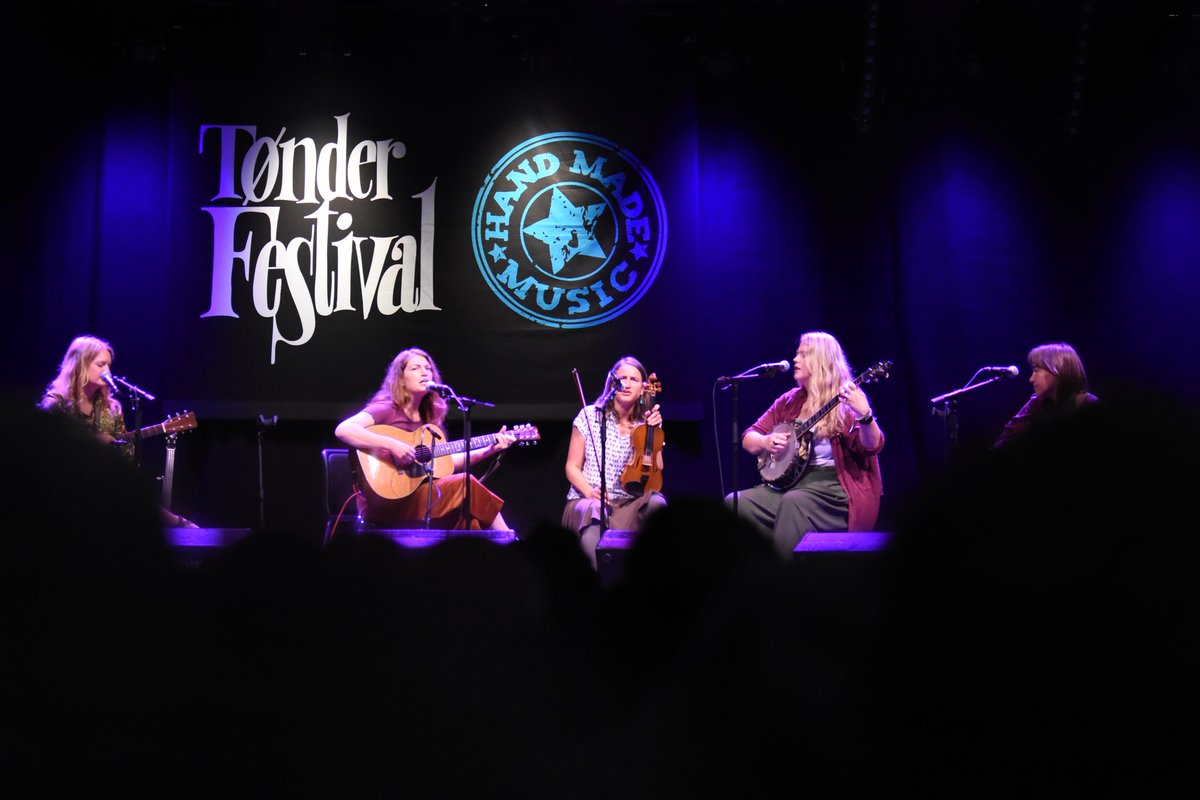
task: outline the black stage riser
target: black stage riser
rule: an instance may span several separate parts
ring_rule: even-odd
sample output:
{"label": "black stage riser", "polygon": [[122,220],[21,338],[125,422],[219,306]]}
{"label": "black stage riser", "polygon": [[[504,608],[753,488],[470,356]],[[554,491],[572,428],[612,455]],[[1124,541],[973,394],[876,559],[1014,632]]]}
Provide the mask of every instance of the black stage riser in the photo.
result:
{"label": "black stage riser", "polygon": [[[252,533],[250,528],[167,528],[166,533],[167,543],[185,566],[198,566]],[[880,532],[814,532],[806,535],[795,548],[794,555],[797,559],[819,558],[826,555],[866,554],[880,551],[886,547],[891,534]],[[387,538],[406,548],[425,548],[453,538],[470,537],[507,545],[518,538],[513,531],[455,531],[424,529],[380,529],[364,532]],[[636,537],[636,530],[608,530],[597,547],[597,565],[603,584],[610,585],[619,578],[627,552],[632,547]]]}
{"label": "black stage riser", "polygon": [[180,563],[188,567],[200,566],[223,552],[225,548],[232,546],[252,533],[250,528],[173,528],[165,528],[165,537],[168,545],[175,554]]}
{"label": "black stage riser", "polygon": [[515,531],[483,530],[407,529],[370,529],[356,532],[352,535],[373,535],[385,537],[407,548],[425,548],[453,538],[465,538],[480,539],[502,545],[510,544],[518,538]]}
{"label": "black stage riser", "polygon": [[[805,535],[793,550],[793,557],[798,560],[824,559],[841,556],[860,556],[881,551],[886,547],[890,539],[891,533],[870,531],[866,532],[812,532]],[[603,535],[597,549],[597,567],[603,584],[609,586],[619,580],[627,553],[636,538],[636,531],[624,530],[610,530]]]}

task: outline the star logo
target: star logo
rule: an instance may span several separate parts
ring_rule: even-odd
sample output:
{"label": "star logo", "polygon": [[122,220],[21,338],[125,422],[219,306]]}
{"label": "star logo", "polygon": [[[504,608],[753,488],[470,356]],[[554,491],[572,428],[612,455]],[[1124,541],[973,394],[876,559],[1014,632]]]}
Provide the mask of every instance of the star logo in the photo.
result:
{"label": "star logo", "polygon": [[608,207],[606,203],[599,203],[576,206],[566,197],[558,187],[554,187],[548,216],[524,228],[522,232],[539,240],[547,246],[552,271],[555,275],[559,274],[569,261],[578,254],[602,259],[606,258],[606,253],[596,238],[595,232],[597,221]]}

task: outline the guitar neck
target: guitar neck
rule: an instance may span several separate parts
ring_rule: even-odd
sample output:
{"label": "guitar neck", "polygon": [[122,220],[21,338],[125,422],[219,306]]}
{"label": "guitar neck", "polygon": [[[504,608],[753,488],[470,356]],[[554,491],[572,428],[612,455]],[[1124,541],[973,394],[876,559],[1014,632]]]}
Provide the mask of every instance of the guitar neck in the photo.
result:
{"label": "guitar neck", "polygon": [[462,439],[437,445],[432,448],[433,457],[436,458],[466,451],[467,449],[474,450],[492,445],[496,440],[496,434],[489,434],[472,438],[469,443],[469,449],[467,440]]}
{"label": "guitar neck", "polygon": [[125,431],[119,438],[125,441],[130,441],[136,438],[146,439],[165,434],[174,434],[194,429],[196,425],[194,414],[189,412],[168,418],[160,423],[133,430]]}
{"label": "guitar neck", "polygon": [[164,424],[156,424],[139,429],[135,431],[125,431],[125,438],[131,440],[137,437],[144,440],[164,433],[166,429]]}

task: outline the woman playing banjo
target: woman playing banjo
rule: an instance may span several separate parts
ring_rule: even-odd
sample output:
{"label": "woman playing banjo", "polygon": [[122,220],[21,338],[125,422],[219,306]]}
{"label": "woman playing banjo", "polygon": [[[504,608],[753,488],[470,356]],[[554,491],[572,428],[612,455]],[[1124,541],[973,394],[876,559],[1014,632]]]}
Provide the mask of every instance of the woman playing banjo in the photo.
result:
{"label": "woman playing banjo", "polygon": [[[870,402],[852,376],[842,347],[833,336],[822,331],[802,334],[793,362],[796,387],[777,398],[762,416],[742,434],[742,447],[764,462],[782,458],[807,460],[796,483],[786,488],[765,484],[727,496],[726,502],[732,505],[736,495],[738,513],[752,520],[770,536],[781,554],[790,555],[801,538],[810,531],[870,531],[877,519],[882,491],[878,454],[884,446],[884,436],[872,412]],[[832,402],[832,407],[811,429],[811,438],[797,443],[790,423],[808,420]]]}

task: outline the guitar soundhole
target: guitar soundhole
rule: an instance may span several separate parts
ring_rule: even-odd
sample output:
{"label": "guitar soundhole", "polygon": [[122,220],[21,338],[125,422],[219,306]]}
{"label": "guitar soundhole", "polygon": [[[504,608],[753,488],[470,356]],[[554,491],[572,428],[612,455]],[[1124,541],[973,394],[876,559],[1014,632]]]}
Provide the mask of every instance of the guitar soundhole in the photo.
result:
{"label": "guitar soundhole", "polygon": [[416,462],[421,464],[428,463],[433,457],[433,451],[426,445],[422,444],[415,447],[414,458]]}

